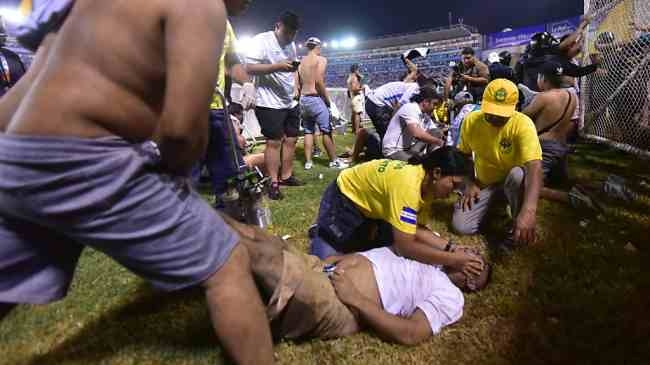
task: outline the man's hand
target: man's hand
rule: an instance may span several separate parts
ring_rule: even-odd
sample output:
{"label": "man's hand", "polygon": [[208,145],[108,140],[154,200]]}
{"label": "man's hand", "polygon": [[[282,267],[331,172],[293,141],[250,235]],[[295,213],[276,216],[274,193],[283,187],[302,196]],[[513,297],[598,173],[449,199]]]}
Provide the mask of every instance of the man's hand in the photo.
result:
{"label": "man's hand", "polygon": [[355,302],[362,297],[360,293],[354,284],[341,268],[337,268],[334,272],[331,278],[331,281],[335,289],[337,295],[340,300],[346,305],[354,307]]}
{"label": "man's hand", "polygon": [[536,212],[528,210],[522,210],[517,217],[515,221],[514,228],[514,234],[513,238],[515,242],[519,243],[530,244],[534,244],[536,240]]}
{"label": "man's hand", "polygon": [[409,72],[416,72],[418,69],[418,67],[414,62],[407,58],[405,58],[405,63]]}
{"label": "man's hand", "polygon": [[467,82],[471,82],[475,79],[474,78],[470,76],[465,74],[461,74],[461,77],[463,81]]}
{"label": "man's hand", "polygon": [[256,90],[254,84],[250,82],[247,82],[242,85],[241,92],[241,104],[244,110],[249,110],[255,108],[256,98]]}
{"label": "man's hand", "polygon": [[458,251],[453,254],[455,255],[454,262],[452,266],[455,270],[462,271],[465,275],[470,276],[480,276],[484,268],[483,266],[483,262],[480,257],[470,253]]}
{"label": "man's hand", "polygon": [[272,65],[275,72],[293,72],[297,71],[293,64],[293,61],[289,60],[285,60],[280,62]]}
{"label": "man's hand", "polygon": [[474,183],[470,183],[466,188],[461,201],[462,211],[471,210],[473,204],[478,203],[480,195],[480,188]]}

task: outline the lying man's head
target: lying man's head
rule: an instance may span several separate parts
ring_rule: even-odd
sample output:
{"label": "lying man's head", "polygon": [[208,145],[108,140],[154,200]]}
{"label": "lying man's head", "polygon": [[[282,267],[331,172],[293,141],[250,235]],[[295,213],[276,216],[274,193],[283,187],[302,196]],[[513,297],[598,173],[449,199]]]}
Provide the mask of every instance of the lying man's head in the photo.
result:
{"label": "lying man's head", "polygon": [[483,264],[483,268],[479,276],[468,274],[460,270],[445,267],[445,271],[450,280],[461,290],[467,292],[475,292],[481,290],[486,287],[489,282],[491,275],[491,267],[487,262],[485,258],[481,253],[479,247],[465,246],[457,246],[454,252],[461,252],[475,256],[481,260]]}

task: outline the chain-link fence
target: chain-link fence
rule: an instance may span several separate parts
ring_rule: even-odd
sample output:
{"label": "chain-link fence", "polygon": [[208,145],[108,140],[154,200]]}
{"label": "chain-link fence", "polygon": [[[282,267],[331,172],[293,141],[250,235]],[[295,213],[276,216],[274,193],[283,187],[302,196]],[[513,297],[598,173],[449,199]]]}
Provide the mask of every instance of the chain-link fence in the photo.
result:
{"label": "chain-link fence", "polygon": [[593,18],[585,38],[585,61],[599,59],[601,66],[597,72],[583,79],[582,101],[584,109],[584,124],[582,131],[585,136],[602,141],[633,152],[650,156],[650,0],[585,0],[585,14]]}

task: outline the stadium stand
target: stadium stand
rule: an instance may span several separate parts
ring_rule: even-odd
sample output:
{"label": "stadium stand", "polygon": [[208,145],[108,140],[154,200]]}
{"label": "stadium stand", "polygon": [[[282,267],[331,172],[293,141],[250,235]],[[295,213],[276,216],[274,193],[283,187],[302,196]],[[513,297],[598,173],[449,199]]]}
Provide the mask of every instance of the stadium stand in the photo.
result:
{"label": "stadium stand", "polygon": [[481,49],[482,37],[475,28],[462,24],[457,24],[450,27],[440,28],[408,34],[390,36],[368,40],[359,43],[355,50],[345,51],[328,49],[326,55],[329,61],[327,77],[328,86],[335,87],[346,87],[346,80],[351,65],[358,62],[361,66],[362,73],[368,76],[366,82],[372,89],[385,83],[398,80],[406,70],[400,56],[409,49],[424,47],[431,50],[426,59],[417,62],[420,69],[440,81],[448,75],[450,61],[459,61],[460,50],[465,47]]}

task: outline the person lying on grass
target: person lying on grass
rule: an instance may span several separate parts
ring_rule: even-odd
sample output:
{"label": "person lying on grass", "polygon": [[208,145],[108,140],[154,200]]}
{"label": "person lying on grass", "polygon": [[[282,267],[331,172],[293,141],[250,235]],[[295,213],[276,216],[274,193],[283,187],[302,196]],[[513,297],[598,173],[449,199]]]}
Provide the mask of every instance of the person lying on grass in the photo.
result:
{"label": "person lying on grass", "polygon": [[433,201],[448,198],[454,189],[459,189],[468,167],[462,154],[454,147],[443,147],[429,153],[423,157],[416,157],[409,163],[391,160],[377,160],[368,162],[343,171],[336,180],[328,186],[322,197],[316,224],[310,230],[311,245],[310,252],[321,259],[370,249],[392,244],[393,251],[401,256],[429,265],[441,265],[473,275],[480,276],[482,272],[483,262],[475,256],[462,251],[452,252],[452,242],[439,237],[424,226],[431,221]]}
{"label": "person lying on grass", "polygon": [[[469,283],[466,276],[459,272],[448,277],[440,266],[423,264],[397,255],[390,247],[384,247],[348,255],[332,257],[327,260],[321,260],[314,256],[290,251],[283,241],[258,228],[242,224],[224,216],[229,225],[240,234],[249,253],[253,273],[262,292],[262,296],[268,298],[267,312],[275,339],[337,338],[354,334],[366,328],[373,331],[384,340],[405,345],[415,345],[438,333],[445,327],[457,322],[462,317],[464,301],[463,295],[450,279],[462,284]],[[487,270],[483,270],[481,277],[470,279],[472,288],[481,289],[487,282]]]}

